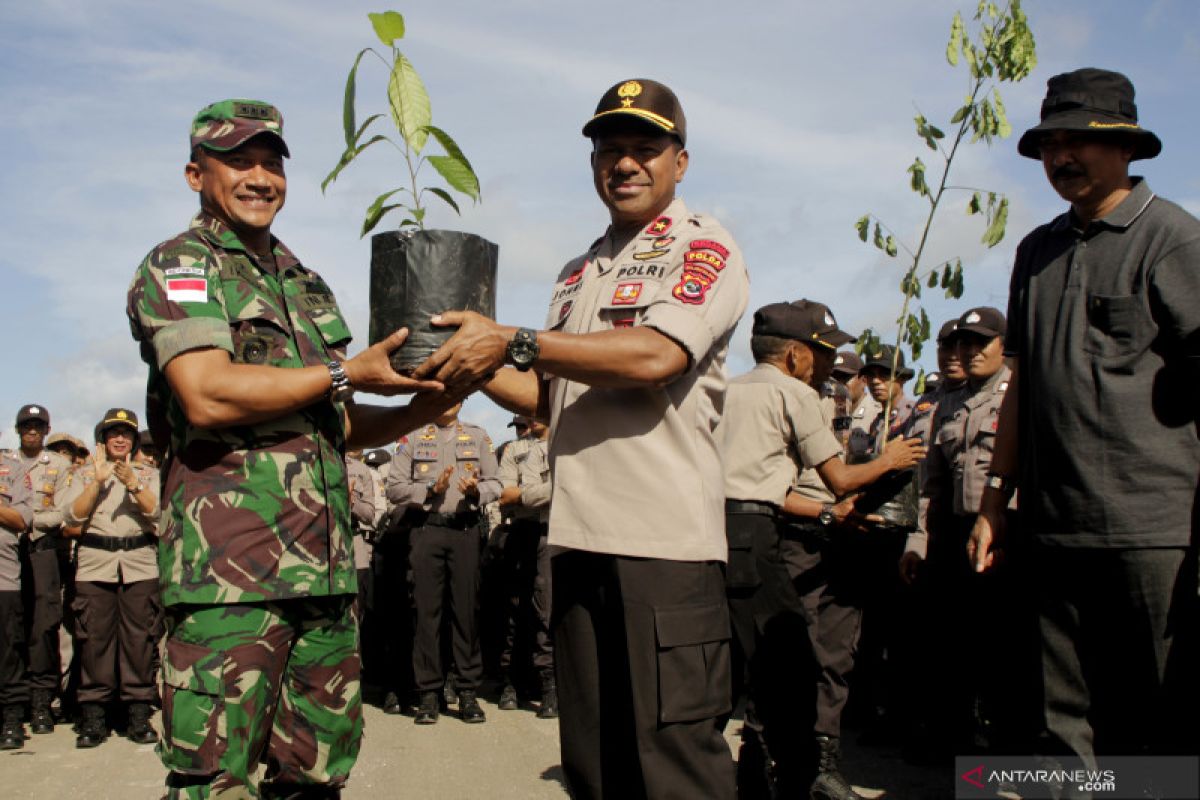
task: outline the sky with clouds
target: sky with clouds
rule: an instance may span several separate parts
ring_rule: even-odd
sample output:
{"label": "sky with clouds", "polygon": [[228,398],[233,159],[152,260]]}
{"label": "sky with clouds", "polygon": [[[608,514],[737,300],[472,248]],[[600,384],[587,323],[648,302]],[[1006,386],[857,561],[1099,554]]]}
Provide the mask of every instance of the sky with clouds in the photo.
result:
{"label": "sky with clouds", "polygon": [[[898,312],[900,266],[858,242],[852,223],[870,210],[910,241],[924,217],[923,202],[908,190],[905,171],[914,156],[932,156],[912,131],[917,110],[945,129],[966,88],[965,71],[951,69],[942,56],[953,11],[973,12],[974,3],[948,0],[862,0],[854,3],[769,0],[740,6],[707,0],[579,2],[422,0],[400,8],[409,29],[402,46],[430,90],[434,123],[454,136],[481,176],[483,201],[461,215],[435,207],[428,223],[478,233],[500,244],[499,319],[540,327],[557,269],[602,232],[608,219],[591,186],[587,142],[578,132],[605,88],[626,77],[654,77],[676,89],[688,116],[691,164],[681,192],[691,208],[715,214],[737,238],[752,273],[751,307],[806,296],[826,302],[848,330],[891,325]],[[291,154],[287,203],[274,232],[333,286],[357,340],[352,351],[366,344],[370,241],[358,237],[363,211],[376,195],[399,184],[403,164],[380,147],[346,170],[323,197],[319,184],[342,150],[341,101],[346,73],[358,49],[377,43],[365,15],[386,5],[310,0],[219,0],[187,5],[140,0],[41,0],[0,6],[0,299],[0,333],[6,368],[0,383],[0,447],[16,446],[10,420],[20,405],[34,401],[50,408],[56,430],[83,436],[110,405],[142,409],[145,372],[124,317],[124,295],[135,267],[150,248],[184,228],[198,203],[182,178],[190,119],[204,104],[232,96],[266,99],[282,109]],[[1192,99],[1200,66],[1200,4],[1190,0],[1025,0],[1040,63],[1028,80],[1002,89],[1016,134],[1035,123],[1048,76],[1084,65],[1118,69],[1133,78],[1142,122],[1165,142],[1162,157],[1135,165],[1156,191],[1200,215],[1200,112]],[[1012,198],[1008,237],[991,251],[980,246],[980,220],[961,214],[967,197],[952,201],[934,231],[930,258],[963,257],[967,292],[959,302],[929,296],[925,305],[935,325],[975,304],[1004,306],[1013,251],[1022,234],[1063,210],[1037,163],[1017,156],[1014,138],[966,148],[951,182],[997,190]],[[359,117],[384,108],[383,67],[365,61],[359,80]],[[503,439],[508,416],[484,398],[472,398],[464,414]],[[748,324],[742,322],[730,353],[731,373],[749,368]]]}

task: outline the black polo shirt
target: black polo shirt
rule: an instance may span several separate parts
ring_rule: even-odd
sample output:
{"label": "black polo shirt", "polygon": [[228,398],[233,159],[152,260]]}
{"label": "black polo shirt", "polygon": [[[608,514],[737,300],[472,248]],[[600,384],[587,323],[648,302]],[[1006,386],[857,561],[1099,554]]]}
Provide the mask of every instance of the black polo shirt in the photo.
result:
{"label": "black polo shirt", "polygon": [[1111,214],[1080,231],[1070,211],[1031,233],[1019,245],[1010,289],[1006,354],[1019,358],[1020,504],[1025,530],[1050,544],[1085,547],[1152,547],[1188,545],[1192,538],[1200,467],[1195,361],[1200,328],[1200,222],[1175,204],[1154,196],[1144,180],[1135,177],[1133,191]]}

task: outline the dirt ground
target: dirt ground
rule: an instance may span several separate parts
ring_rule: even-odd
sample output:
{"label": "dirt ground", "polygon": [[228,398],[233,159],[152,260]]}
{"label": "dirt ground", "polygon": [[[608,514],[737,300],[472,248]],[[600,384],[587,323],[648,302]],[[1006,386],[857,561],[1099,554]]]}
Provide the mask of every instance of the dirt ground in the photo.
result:
{"label": "dirt ground", "polygon": [[[449,713],[433,726],[414,726],[411,716],[388,716],[371,704],[366,707],[365,733],[360,756],[344,796],[345,800],[406,797],[425,798],[508,800],[567,797],[559,764],[557,721],[537,719],[531,708],[500,713],[490,696],[482,698],[488,723],[468,726]],[[162,796],[164,773],[152,745],[136,745],[115,734],[96,749],[76,750],[70,724],[60,724],[52,735],[31,736],[23,750],[0,752],[0,797],[10,800],[80,797],[89,800],[151,800]],[[951,772],[909,766],[899,758],[898,748],[860,748],[849,734],[845,740],[844,772],[860,786],[864,796],[919,800],[941,800],[953,796]],[[736,754],[738,719],[728,726],[727,738]]]}

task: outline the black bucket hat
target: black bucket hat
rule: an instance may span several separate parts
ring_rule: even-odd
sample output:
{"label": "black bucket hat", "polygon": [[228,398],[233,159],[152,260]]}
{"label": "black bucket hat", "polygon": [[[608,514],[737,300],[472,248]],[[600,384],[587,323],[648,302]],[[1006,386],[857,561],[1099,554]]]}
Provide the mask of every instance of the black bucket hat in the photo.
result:
{"label": "black bucket hat", "polygon": [[1127,137],[1134,146],[1133,160],[1154,158],[1160,153],[1162,145],[1157,136],[1139,125],[1133,84],[1121,73],[1095,68],[1084,68],[1051,77],[1047,84],[1047,94],[1041,106],[1040,123],[1023,134],[1018,142],[1017,151],[1027,158],[1040,159],[1040,141],[1043,133],[1054,131],[1079,131],[1101,134],[1118,134]]}

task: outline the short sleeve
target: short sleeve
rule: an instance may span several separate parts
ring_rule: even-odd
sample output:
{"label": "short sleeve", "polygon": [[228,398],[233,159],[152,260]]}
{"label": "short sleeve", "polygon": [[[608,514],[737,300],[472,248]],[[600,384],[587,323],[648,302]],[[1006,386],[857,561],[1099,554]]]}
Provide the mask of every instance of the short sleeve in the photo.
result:
{"label": "short sleeve", "polygon": [[1197,350],[1200,328],[1200,304],[1195,299],[1200,296],[1200,223],[1193,220],[1196,236],[1169,251],[1153,265],[1149,275],[1149,281],[1155,317],[1167,339],[1176,344],[1186,343],[1190,356],[1200,355]]}
{"label": "short sleeve", "polygon": [[129,290],[127,310],[134,338],[151,348],[160,369],[179,354],[195,349],[218,348],[233,353],[232,339],[229,328],[218,264],[212,252],[203,242],[184,236],[161,245],[149,254],[138,268]]}
{"label": "short sleeve", "polygon": [[731,333],[745,310],[749,295],[749,279],[743,259],[731,237],[721,229],[713,229],[688,221],[694,230],[683,227],[676,234],[688,237],[687,245],[679,250],[640,324],[652,327],[676,341],[685,348],[694,364],[704,359],[716,343]]}
{"label": "short sleeve", "polygon": [[793,444],[805,468],[814,468],[832,458],[841,454],[841,446],[832,430],[831,424],[823,408],[818,394],[814,391],[787,395],[786,405],[793,432]]}
{"label": "short sleeve", "polygon": [[516,441],[504,448],[499,464],[497,473],[497,477],[500,481],[503,488],[510,488],[518,486],[518,470],[515,455]]}

